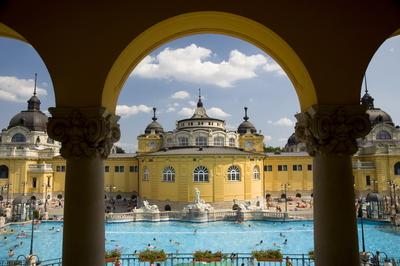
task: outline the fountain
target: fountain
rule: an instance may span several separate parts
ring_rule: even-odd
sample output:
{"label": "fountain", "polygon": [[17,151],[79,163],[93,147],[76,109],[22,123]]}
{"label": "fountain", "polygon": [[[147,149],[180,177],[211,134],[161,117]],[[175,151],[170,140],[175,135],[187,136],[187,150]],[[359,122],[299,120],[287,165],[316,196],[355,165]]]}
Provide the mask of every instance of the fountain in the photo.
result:
{"label": "fountain", "polygon": [[193,203],[187,205],[182,211],[183,215],[182,219],[185,220],[195,222],[204,222],[209,221],[209,213],[214,211],[214,208],[203,200],[201,199],[200,194],[201,193],[199,189],[195,188],[194,190],[195,194],[195,198]]}

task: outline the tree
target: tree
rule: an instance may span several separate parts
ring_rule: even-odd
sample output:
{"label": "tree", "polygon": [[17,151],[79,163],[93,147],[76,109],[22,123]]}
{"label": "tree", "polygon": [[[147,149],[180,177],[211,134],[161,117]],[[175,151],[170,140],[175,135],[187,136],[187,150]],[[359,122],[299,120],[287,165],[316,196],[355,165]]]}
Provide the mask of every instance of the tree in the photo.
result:
{"label": "tree", "polygon": [[116,153],[119,154],[125,154],[126,153],[125,150],[118,146],[114,146],[116,147]]}
{"label": "tree", "polygon": [[283,151],[281,147],[277,147],[267,146],[264,145],[264,152],[277,153],[279,153]]}

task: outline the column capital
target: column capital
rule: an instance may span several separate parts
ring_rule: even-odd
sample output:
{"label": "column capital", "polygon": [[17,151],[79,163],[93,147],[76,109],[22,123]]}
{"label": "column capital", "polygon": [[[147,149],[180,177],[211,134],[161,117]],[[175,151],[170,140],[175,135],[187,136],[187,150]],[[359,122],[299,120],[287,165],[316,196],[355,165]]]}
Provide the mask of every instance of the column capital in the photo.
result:
{"label": "column capital", "polygon": [[304,112],[296,114],[297,122],[295,128],[295,134],[298,139],[305,142],[308,153],[314,157],[317,153],[326,154],[351,155],[358,151],[357,139],[362,137],[368,134],[371,128],[369,117],[364,106],[358,105],[347,105],[343,106],[333,105],[314,105]]}
{"label": "column capital", "polygon": [[100,157],[106,159],[111,150],[113,144],[120,139],[120,128],[117,122],[119,117],[109,112],[103,107],[97,108],[48,108],[51,115],[47,127],[48,135],[53,139],[62,142],[61,155],[65,158]]}

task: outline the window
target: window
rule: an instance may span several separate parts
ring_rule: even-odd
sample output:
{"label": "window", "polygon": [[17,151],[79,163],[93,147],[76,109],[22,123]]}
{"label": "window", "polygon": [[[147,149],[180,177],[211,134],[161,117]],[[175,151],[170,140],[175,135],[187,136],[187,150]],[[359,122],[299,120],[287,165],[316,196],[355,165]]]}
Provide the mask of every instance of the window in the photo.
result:
{"label": "window", "polygon": [[253,179],[256,180],[260,180],[260,171],[259,166],[255,166],[253,169]]}
{"label": "window", "polygon": [[302,165],[293,165],[293,171],[302,171]]}
{"label": "window", "polygon": [[179,137],[178,140],[178,145],[181,146],[188,146],[188,138],[186,137]]}
{"label": "window", "polygon": [[47,177],[47,187],[51,187],[51,177]]}
{"label": "window", "polygon": [[264,165],[264,171],[272,171],[272,165]]}
{"label": "window", "polygon": [[1,165],[0,168],[0,179],[7,179],[9,176],[9,168],[5,165]]}
{"label": "window", "polygon": [[312,171],[312,165],[310,164],[307,165],[307,170],[310,171]]}
{"label": "window", "polygon": [[168,138],[167,141],[166,140],[168,146],[172,146],[173,144],[173,139],[172,138]]}
{"label": "window", "polygon": [[165,167],[162,174],[163,180],[165,182],[175,182],[175,169],[173,167],[169,166],[167,167]]}
{"label": "window", "polygon": [[195,168],[193,172],[193,178],[194,182],[208,182],[209,180],[208,169],[206,167],[202,166],[199,166]]}
{"label": "window", "polygon": [[115,166],[115,172],[118,173],[123,173],[124,171],[124,166]]}
{"label": "window", "polygon": [[32,187],[35,188],[37,187],[37,179],[38,178],[34,177],[32,179]]}
{"label": "window", "polygon": [[214,146],[224,146],[225,142],[225,138],[221,136],[216,136],[218,137],[214,137]]}
{"label": "window", "polygon": [[207,146],[207,137],[201,136],[197,137],[196,137],[195,141],[195,145],[198,146]]}
{"label": "window", "polygon": [[396,175],[400,175],[400,162],[397,162],[394,167],[394,174]]}
{"label": "window", "polygon": [[65,172],[65,166],[63,165],[57,165],[56,168],[56,172]]}
{"label": "window", "polygon": [[228,169],[227,173],[228,177],[228,180],[231,181],[240,181],[240,169],[236,166],[230,166]]}
{"label": "window", "polygon": [[109,172],[110,171],[110,167],[109,166],[105,166],[104,170],[105,172]]}
{"label": "window", "polygon": [[369,186],[371,185],[371,180],[370,176],[366,176],[366,185]]}
{"label": "window", "polygon": [[278,171],[287,171],[287,165],[278,165]]}
{"label": "window", "polygon": [[129,166],[129,171],[132,172],[138,172],[138,166]]}
{"label": "window", "polygon": [[14,134],[11,141],[14,142],[26,142],[26,139],[25,135],[24,135],[20,133],[16,133],[15,136]]}
{"label": "window", "polygon": [[235,145],[235,139],[233,138],[229,138],[229,145],[230,147],[234,147]]}
{"label": "window", "polygon": [[144,168],[143,175],[143,181],[149,181],[149,172],[148,168]]}
{"label": "window", "polygon": [[381,132],[380,130],[376,136],[376,139],[384,140],[386,139],[390,139],[392,138],[390,134],[390,133],[385,130],[381,130]]}

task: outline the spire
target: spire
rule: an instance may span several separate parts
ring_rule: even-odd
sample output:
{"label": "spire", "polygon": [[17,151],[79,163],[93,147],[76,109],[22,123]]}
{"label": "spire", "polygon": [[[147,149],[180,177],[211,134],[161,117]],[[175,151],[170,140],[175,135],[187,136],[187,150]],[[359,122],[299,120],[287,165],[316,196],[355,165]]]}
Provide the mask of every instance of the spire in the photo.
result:
{"label": "spire", "polygon": [[247,112],[248,108],[246,107],[244,107],[245,112],[245,116],[242,118],[246,121],[250,120],[249,119],[248,115],[247,117]]}
{"label": "spire", "polygon": [[203,107],[203,104],[201,100],[201,90],[199,87],[199,99],[198,100],[197,107]]}
{"label": "spire", "polygon": [[35,73],[34,87],[34,91],[33,95],[36,96],[36,91],[37,77],[37,73]]}
{"label": "spire", "polygon": [[157,108],[153,107],[153,116],[152,120],[155,121],[157,120],[156,113],[156,109]]}
{"label": "spire", "polygon": [[367,84],[366,73],[364,77],[365,93],[361,99],[361,104],[369,109],[374,109],[374,103],[373,105],[374,99],[373,97],[369,95],[368,90]]}
{"label": "spire", "polygon": [[37,73],[35,73],[34,88],[33,96],[27,101],[28,103],[28,111],[40,111],[40,105],[41,103],[38,97],[36,96],[37,92]]}

